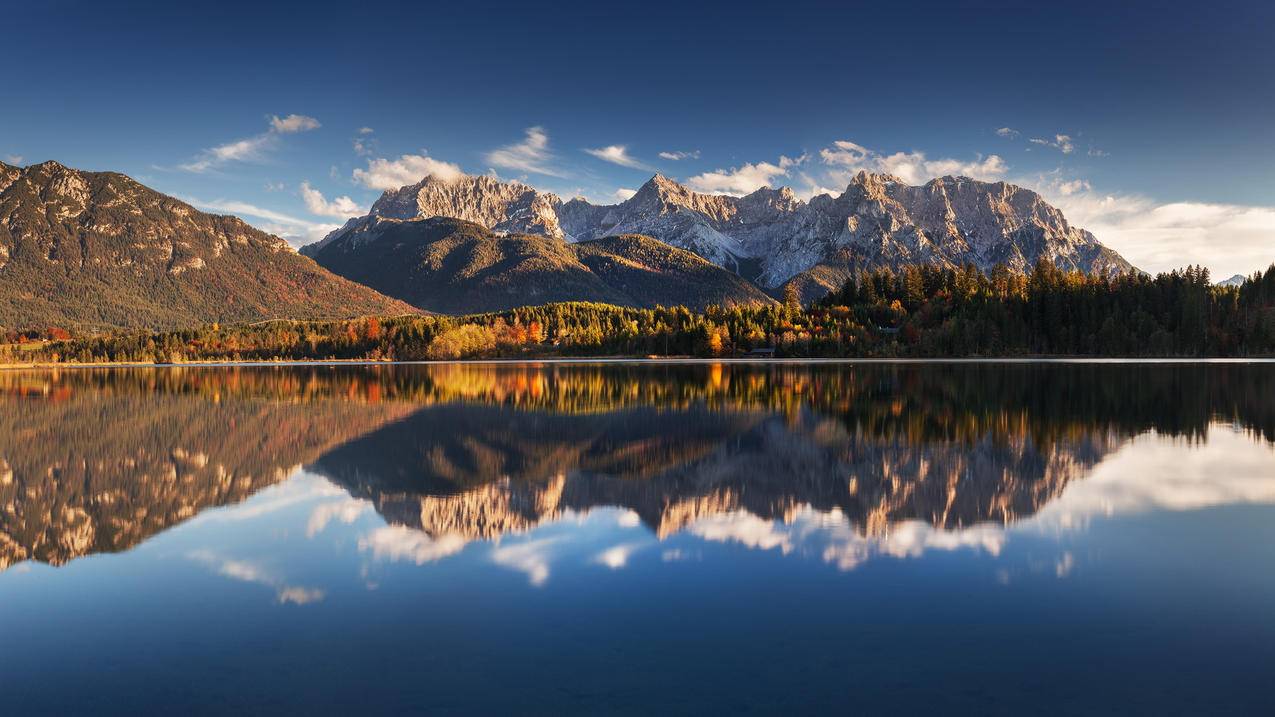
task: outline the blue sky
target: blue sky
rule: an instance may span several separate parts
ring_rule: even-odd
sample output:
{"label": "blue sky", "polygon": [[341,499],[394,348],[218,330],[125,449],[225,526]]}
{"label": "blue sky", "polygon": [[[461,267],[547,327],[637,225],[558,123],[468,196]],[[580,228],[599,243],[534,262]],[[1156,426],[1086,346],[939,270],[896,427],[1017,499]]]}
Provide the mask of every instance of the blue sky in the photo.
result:
{"label": "blue sky", "polygon": [[310,3],[287,8],[235,3],[17,3],[3,11],[8,68],[0,115],[0,159],[26,164],[52,159],[77,168],[118,170],[201,206],[232,212],[301,244],[367,207],[386,185],[425,171],[493,172],[568,196],[611,202],[659,171],[706,191],[742,192],[765,183],[792,186],[799,194],[844,189],[846,174],[861,168],[889,171],[916,182],[947,172],[1011,181],[1040,190],[1072,219],[1146,269],[1157,270],[1199,261],[1221,277],[1275,262],[1275,6],[1269,3],[1066,3],[802,3],[738,4],[584,3]]}

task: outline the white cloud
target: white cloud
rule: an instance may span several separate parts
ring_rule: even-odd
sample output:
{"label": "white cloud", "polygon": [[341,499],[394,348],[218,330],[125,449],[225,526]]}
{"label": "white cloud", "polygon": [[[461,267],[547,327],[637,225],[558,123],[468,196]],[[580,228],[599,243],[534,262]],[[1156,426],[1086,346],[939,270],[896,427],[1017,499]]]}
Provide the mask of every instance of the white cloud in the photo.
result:
{"label": "white cloud", "polygon": [[486,153],[486,161],[495,167],[562,178],[566,177],[565,173],[551,165],[555,157],[549,149],[548,136],[544,129],[538,126],[526,129],[524,141],[504,146]]}
{"label": "white cloud", "polygon": [[1091,147],[1087,152],[1088,156],[1095,157],[1105,157],[1110,156],[1109,152],[1105,151],[1101,149]]}
{"label": "white cloud", "polygon": [[798,510],[788,522],[765,520],[744,511],[716,515],[700,519],[690,526],[689,532],[705,540],[738,543],[751,549],[818,554],[823,560],[843,570],[851,570],[874,556],[901,558],[918,557],[928,550],[953,550],[971,548],[999,555],[1005,540],[1003,528],[995,524],[982,524],[950,531],[934,527],[922,521],[905,521],[892,525],[887,535],[861,536],[839,510],[822,512],[806,506]]}
{"label": "white cloud", "polygon": [[435,159],[424,154],[418,155],[403,154],[397,161],[381,158],[368,160],[367,169],[355,169],[352,176],[355,181],[371,189],[386,190],[397,189],[403,186],[416,183],[430,174],[444,181],[452,181],[465,175],[458,165]]}
{"label": "white cloud", "polygon": [[1206,441],[1194,442],[1187,449],[1182,441],[1151,432],[1137,437],[1096,467],[1083,481],[1071,481],[1060,497],[1046,505],[1029,521],[1033,529],[1049,534],[1062,530],[1082,528],[1093,518],[1117,515],[1133,515],[1156,511],[1190,511],[1228,505],[1275,504],[1275,482],[1270,479],[1275,450],[1271,445],[1229,424],[1212,423]]}
{"label": "white cloud", "polygon": [[997,180],[1007,172],[1008,167],[998,155],[978,156],[973,162],[948,158],[930,159],[921,151],[901,152],[885,155],[848,140],[838,140],[830,147],[822,149],[819,154],[823,164],[829,168],[827,181],[843,186],[859,171],[890,174],[909,184],[922,184],[933,178],[950,175],[964,176],[987,181]]}
{"label": "white cloud", "polygon": [[560,539],[555,537],[524,541],[516,544],[493,548],[490,557],[493,563],[525,573],[532,585],[538,587],[544,585],[549,577],[549,560],[551,549]]}
{"label": "white cloud", "polygon": [[282,604],[287,604],[304,605],[322,600],[325,596],[325,591],[316,589],[293,586],[284,586],[277,592],[276,597],[277,601]]}
{"label": "white cloud", "polygon": [[302,605],[320,601],[325,597],[325,591],[319,589],[290,585],[257,563],[220,557],[208,550],[197,550],[187,554],[187,558],[208,567],[219,575],[238,581],[266,586],[274,590],[277,603]]}
{"label": "white cloud", "polygon": [[1002,127],[995,130],[995,132],[998,136],[1009,139],[1017,138],[1021,134],[1017,131],[1009,127]]}
{"label": "white cloud", "polygon": [[658,156],[664,159],[672,161],[678,161],[686,159],[699,159],[700,155],[700,150],[693,150],[689,151],[661,151]]}
{"label": "white cloud", "polygon": [[1028,139],[1031,143],[1044,146],[1051,147],[1060,151],[1064,154],[1071,154],[1074,150],[1074,145],[1071,137],[1064,134],[1056,134],[1053,140],[1038,138],[1034,138]]}
{"label": "white cloud", "polygon": [[1275,206],[1251,206],[1188,201],[1161,203],[1140,195],[1105,194],[1092,189],[1088,182],[1081,180],[1066,181],[1056,178],[1035,183],[1036,190],[1062,211],[1070,223],[1090,231],[1104,244],[1119,253],[1140,269],[1156,273],[1195,264],[1206,266],[1219,278],[1265,269],[1275,261],[1275,249],[1271,239],[1275,234]]}
{"label": "white cloud", "polygon": [[762,162],[742,165],[731,169],[720,169],[691,177],[686,182],[688,187],[704,193],[742,196],[763,187],[770,186],[775,178],[788,176],[791,168],[803,163],[806,159],[804,155],[795,159],[781,156],[777,163]]}
{"label": "white cloud", "polygon": [[736,542],[750,548],[765,550],[777,549],[786,554],[792,551],[794,547],[793,536],[776,521],[765,520],[745,511],[737,511],[708,516],[693,523],[689,528],[689,532],[705,540],[716,542]]}
{"label": "white cloud", "polygon": [[434,562],[461,552],[467,543],[464,537],[454,534],[449,534],[435,538],[422,531],[402,526],[386,526],[377,529],[359,540],[359,550],[363,552],[370,551],[375,559],[396,562],[407,560],[419,565],[429,562]]}
{"label": "white cloud", "polygon": [[622,202],[630,198],[636,194],[636,190],[625,188],[619,188],[612,195],[617,201]]}
{"label": "white cloud", "polygon": [[625,567],[630,557],[644,545],[640,543],[628,543],[614,546],[607,549],[595,556],[592,562],[605,566],[613,570],[617,570]]}
{"label": "white cloud", "polygon": [[6,163],[13,165],[19,165],[23,162],[24,157],[20,155],[10,154],[4,157]]}
{"label": "white cloud", "polygon": [[624,510],[619,513],[616,519],[617,523],[620,527],[631,528],[635,528],[641,525],[641,519],[639,514],[632,510]]}
{"label": "white cloud", "polygon": [[1064,196],[1071,196],[1083,191],[1091,191],[1092,187],[1088,181],[1079,179],[1060,182],[1057,186],[1058,192]]}
{"label": "white cloud", "polygon": [[266,133],[249,138],[232,142],[205,150],[200,156],[188,163],[179,165],[181,169],[199,174],[228,162],[237,161],[259,161],[263,156],[266,149],[274,146],[275,141],[275,135]]}
{"label": "white cloud", "polygon": [[649,170],[649,166],[628,154],[626,146],[622,145],[613,145],[596,149],[584,149],[585,152],[601,160],[622,166],[636,169]]}
{"label": "white cloud", "polygon": [[357,135],[352,140],[352,146],[355,153],[361,156],[370,156],[379,152],[379,143],[377,139],[368,135],[373,134],[374,130],[369,127],[363,127],[357,130]]}
{"label": "white cloud", "polygon": [[364,214],[358,204],[348,196],[340,196],[328,201],[320,191],[313,188],[307,181],[303,181],[300,187],[301,195],[309,211],[317,215],[341,218],[348,218]]}
{"label": "white cloud", "polygon": [[311,117],[292,114],[282,119],[276,116],[271,116],[269,129],[264,133],[213,147],[203,151],[191,162],[179,165],[179,169],[199,174],[231,162],[257,162],[263,159],[269,150],[277,146],[279,135],[307,131],[320,127],[318,121]]}
{"label": "white cloud", "polygon": [[314,507],[307,523],[306,536],[311,538],[324,530],[334,520],[347,525],[352,523],[372,506],[368,501],[350,498],[346,499],[334,502],[322,503]]}
{"label": "white cloud", "polygon": [[336,224],[313,222],[241,201],[219,199],[207,201],[186,197],[185,201],[200,209],[266,220],[262,222],[249,222],[258,228],[281,237],[296,247],[319,240],[340,226]]}
{"label": "white cloud", "polygon": [[265,191],[270,192],[275,192],[282,191],[287,188],[285,182],[267,182],[264,186]]}
{"label": "white cloud", "polygon": [[315,118],[303,115],[291,114],[283,118],[276,116],[272,116],[270,120],[271,130],[277,133],[283,134],[294,133],[313,130],[318,128],[322,125]]}

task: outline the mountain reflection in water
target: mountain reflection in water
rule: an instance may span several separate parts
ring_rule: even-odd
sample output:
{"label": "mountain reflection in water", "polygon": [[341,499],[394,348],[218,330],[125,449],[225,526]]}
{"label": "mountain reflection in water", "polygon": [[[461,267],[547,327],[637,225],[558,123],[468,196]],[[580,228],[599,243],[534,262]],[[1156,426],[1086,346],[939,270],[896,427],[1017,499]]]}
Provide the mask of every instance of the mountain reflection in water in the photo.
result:
{"label": "mountain reflection in water", "polygon": [[472,541],[525,532],[552,520],[605,507],[626,509],[661,539],[688,530],[706,538],[783,541],[774,531],[814,524],[845,533],[840,545],[858,546],[826,557],[848,566],[863,558],[865,539],[889,542],[896,531],[967,532],[968,540],[985,540],[980,526],[1003,526],[1039,513],[1121,446],[1146,433],[1203,443],[1218,422],[1238,426],[1265,445],[1275,439],[1275,367],[1262,364],[954,364],[752,365],[742,364],[422,365],[130,369],[0,373],[0,570],[28,560],[58,565],[88,554],[123,551],[210,508],[234,504],[292,476],[302,464],[375,508],[391,528],[411,530],[442,556]]}

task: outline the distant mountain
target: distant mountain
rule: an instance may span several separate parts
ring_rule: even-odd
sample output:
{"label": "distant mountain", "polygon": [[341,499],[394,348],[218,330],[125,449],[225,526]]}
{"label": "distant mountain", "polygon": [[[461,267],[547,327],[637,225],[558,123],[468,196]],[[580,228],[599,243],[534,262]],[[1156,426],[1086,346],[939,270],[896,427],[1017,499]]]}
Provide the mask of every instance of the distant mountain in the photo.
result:
{"label": "distant mountain", "polygon": [[374,215],[349,223],[344,230],[302,250],[327,269],[424,309],[448,313],[484,312],[558,301],[596,301],[628,306],[683,305],[701,309],[711,303],[727,305],[774,301],[749,282],[691,253],[645,237],[629,235],[575,243],[544,235],[495,233],[476,223],[453,218],[403,219]]}
{"label": "distant mountain", "polygon": [[238,218],[206,214],[118,173],[78,171],[52,161],[20,168],[0,163],[0,327],[124,327],[175,328],[216,321],[247,321],[271,318],[349,317],[368,314],[398,314],[415,311],[404,304],[332,274],[297,253],[281,239],[251,227]]}
{"label": "distant mountain", "polygon": [[354,219],[323,242],[354,234],[376,219],[451,216],[474,221],[492,230],[531,233],[577,242],[620,234],[642,234],[692,252],[773,292],[790,280],[796,282],[808,299],[828,292],[858,270],[921,263],[944,266],[972,263],[986,271],[999,264],[1024,273],[1043,257],[1064,268],[1093,272],[1127,271],[1134,267],[1087,231],[1070,225],[1062,213],[1034,192],[1002,182],[990,183],[962,177],[942,177],[917,188],[890,176],[860,172],[840,196],[820,195],[804,203],[788,189],[763,188],[743,197],[699,194],[661,175],[653,176],[634,196],[617,205],[598,206],[579,198],[567,202],[519,183],[503,183],[488,177],[463,177],[447,180],[431,177],[381,196],[367,216]]}
{"label": "distant mountain", "polygon": [[1244,274],[1237,274],[1222,281],[1217,282],[1217,285],[1221,286],[1238,287],[1244,284],[1247,278]]}

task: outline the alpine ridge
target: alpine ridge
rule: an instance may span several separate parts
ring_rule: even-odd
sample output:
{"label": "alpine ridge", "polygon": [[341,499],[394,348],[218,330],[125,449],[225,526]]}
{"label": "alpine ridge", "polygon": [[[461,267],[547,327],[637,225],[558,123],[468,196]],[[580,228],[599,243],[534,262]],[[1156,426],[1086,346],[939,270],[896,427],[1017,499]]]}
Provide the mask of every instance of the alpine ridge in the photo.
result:
{"label": "alpine ridge", "polygon": [[429,176],[416,184],[385,192],[366,216],[354,219],[306,252],[311,255],[329,242],[363,233],[376,219],[448,216],[473,221],[496,232],[512,232],[581,241],[622,234],[643,234],[694,253],[773,292],[793,281],[806,299],[818,298],[860,270],[920,263],[949,267],[973,264],[985,272],[998,265],[1024,274],[1043,258],[1062,268],[1094,273],[1133,271],[1133,266],[1086,231],[1070,224],[1062,213],[1035,192],[1011,184],[945,176],[915,187],[889,175],[859,172],[838,197],[824,194],[803,202],[789,189],[764,187],[742,197],[698,193],[660,174],[655,175],[631,197],[616,205],[594,205],[581,198],[566,201],[518,182],[502,182],[484,175],[444,179]]}
{"label": "alpine ridge", "polygon": [[85,329],[133,327],[178,328],[204,323],[284,318],[346,318],[370,314],[402,314],[416,311],[407,305],[332,274],[295,252],[284,240],[254,228],[236,217],[207,214],[118,173],[81,171],[50,161],[21,168],[0,163],[0,326],[11,328],[54,327]]}
{"label": "alpine ridge", "polygon": [[537,234],[509,234],[494,232],[475,222],[447,217],[401,219],[372,215],[304,250],[323,267],[425,310],[449,313],[480,313],[553,302],[590,301],[637,307],[683,305],[700,311],[710,304],[727,306],[774,301],[750,283],[690,252],[643,236],[625,235],[578,242]]}

